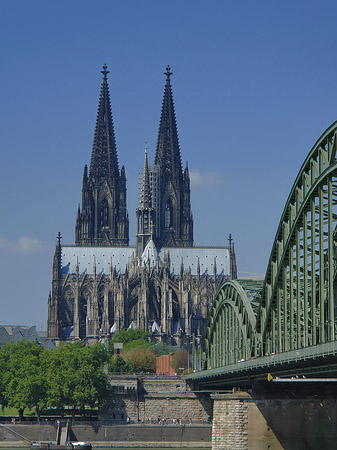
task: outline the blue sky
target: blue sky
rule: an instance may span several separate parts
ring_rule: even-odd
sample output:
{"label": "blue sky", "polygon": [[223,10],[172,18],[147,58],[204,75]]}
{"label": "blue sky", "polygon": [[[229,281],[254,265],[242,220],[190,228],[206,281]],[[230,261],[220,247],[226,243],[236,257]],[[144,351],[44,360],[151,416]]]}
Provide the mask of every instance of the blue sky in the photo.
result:
{"label": "blue sky", "polygon": [[264,274],[275,234],[288,195],[301,164],[317,139],[329,125],[337,119],[337,45],[335,21],[337,6],[333,1],[243,1],[239,2],[186,0],[160,1],[89,1],[83,0],[61,1],[12,0],[1,4],[0,27],[0,137],[1,153],[0,176],[0,324],[23,324],[46,328],[48,293],[51,287],[52,258],[57,232],[61,231],[64,243],[73,243],[77,206],[80,201],[83,167],[90,159],[101,79],[101,67],[105,61],[110,71],[108,76],[119,160],[126,167],[131,244],[135,239],[135,211],[138,195],[138,172],[143,165],[144,141],[148,141],[149,160],[154,157],[165,78],[163,73],[167,64],[171,64],[173,89],[183,165],[188,161],[192,177],[191,201],[194,218],[195,245],[226,245],[229,232],[234,237],[239,272]]}

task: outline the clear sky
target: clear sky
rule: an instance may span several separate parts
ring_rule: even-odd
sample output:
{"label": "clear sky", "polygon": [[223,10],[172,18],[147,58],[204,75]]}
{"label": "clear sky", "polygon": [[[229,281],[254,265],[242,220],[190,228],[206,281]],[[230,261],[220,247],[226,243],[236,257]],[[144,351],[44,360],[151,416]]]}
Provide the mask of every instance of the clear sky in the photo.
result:
{"label": "clear sky", "polygon": [[191,197],[196,245],[227,245],[228,233],[233,235],[240,275],[265,272],[275,234],[286,200],[301,164],[319,136],[337,117],[337,48],[336,27],[337,5],[334,1],[269,1],[129,0],[56,0],[2,0],[0,19],[0,137],[1,153],[0,178],[0,324],[37,325],[38,329],[46,329],[48,292],[51,288],[52,259],[57,233],[61,231],[64,243],[73,244],[76,213],[80,201],[83,166],[90,161],[101,79],[101,66],[106,62],[110,71],[108,76],[119,160],[126,168],[130,225],[130,243],[135,243],[135,211],[138,199],[138,172],[143,167],[144,141],[148,140],[148,152],[151,163],[154,157],[165,78],[163,74],[168,63],[173,70],[172,82],[183,166],[188,159],[192,182]]}

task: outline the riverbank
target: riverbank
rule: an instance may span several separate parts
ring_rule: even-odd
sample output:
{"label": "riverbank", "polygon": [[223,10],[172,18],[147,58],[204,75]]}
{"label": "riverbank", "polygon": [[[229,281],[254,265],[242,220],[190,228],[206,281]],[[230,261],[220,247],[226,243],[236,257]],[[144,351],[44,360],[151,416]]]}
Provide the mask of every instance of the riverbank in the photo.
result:
{"label": "riverbank", "polygon": [[[140,425],[136,424],[122,425],[99,425],[94,423],[91,425],[72,425],[70,439],[72,441],[88,441],[92,443],[93,448],[159,448],[211,448],[211,424],[175,425]],[[40,441],[55,442],[56,436],[56,426],[47,424],[10,424],[5,427],[0,427],[0,448],[26,448],[30,445],[28,441]]]}

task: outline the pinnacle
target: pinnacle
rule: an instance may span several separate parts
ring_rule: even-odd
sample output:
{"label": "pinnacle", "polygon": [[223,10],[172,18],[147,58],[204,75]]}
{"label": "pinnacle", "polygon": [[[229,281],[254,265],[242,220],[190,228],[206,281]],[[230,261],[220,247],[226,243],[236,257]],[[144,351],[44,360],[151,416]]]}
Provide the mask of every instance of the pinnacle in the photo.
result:
{"label": "pinnacle", "polygon": [[150,190],[149,173],[148,165],[147,152],[147,141],[145,144],[145,148],[144,165],[142,177],[141,194],[140,202],[142,207],[150,207],[151,201],[151,194]]}
{"label": "pinnacle", "polygon": [[166,70],[167,71],[163,73],[166,75],[166,80],[168,84],[170,81],[170,76],[174,73],[170,72],[170,65],[167,65]]}
{"label": "pinnacle", "polygon": [[105,79],[107,78],[107,74],[110,72],[107,70],[107,64],[105,63],[104,62],[103,69],[101,72],[103,74],[103,78]]}

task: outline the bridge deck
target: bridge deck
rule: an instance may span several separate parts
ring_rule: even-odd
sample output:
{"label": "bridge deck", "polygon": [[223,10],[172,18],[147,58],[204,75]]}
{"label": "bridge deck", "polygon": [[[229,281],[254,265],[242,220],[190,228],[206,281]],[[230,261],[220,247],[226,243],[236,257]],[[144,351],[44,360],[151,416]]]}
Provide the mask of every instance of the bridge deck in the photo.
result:
{"label": "bridge deck", "polygon": [[260,381],[267,381],[267,374],[271,373],[276,376],[333,376],[337,374],[337,341],[327,343],[297,350],[270,355],[246,361],[239,361],[235,364],[225,366],[193,373],[187,376],[187,380],[197,382],[201,385],[211,387],[250,386],[255,382]]}

